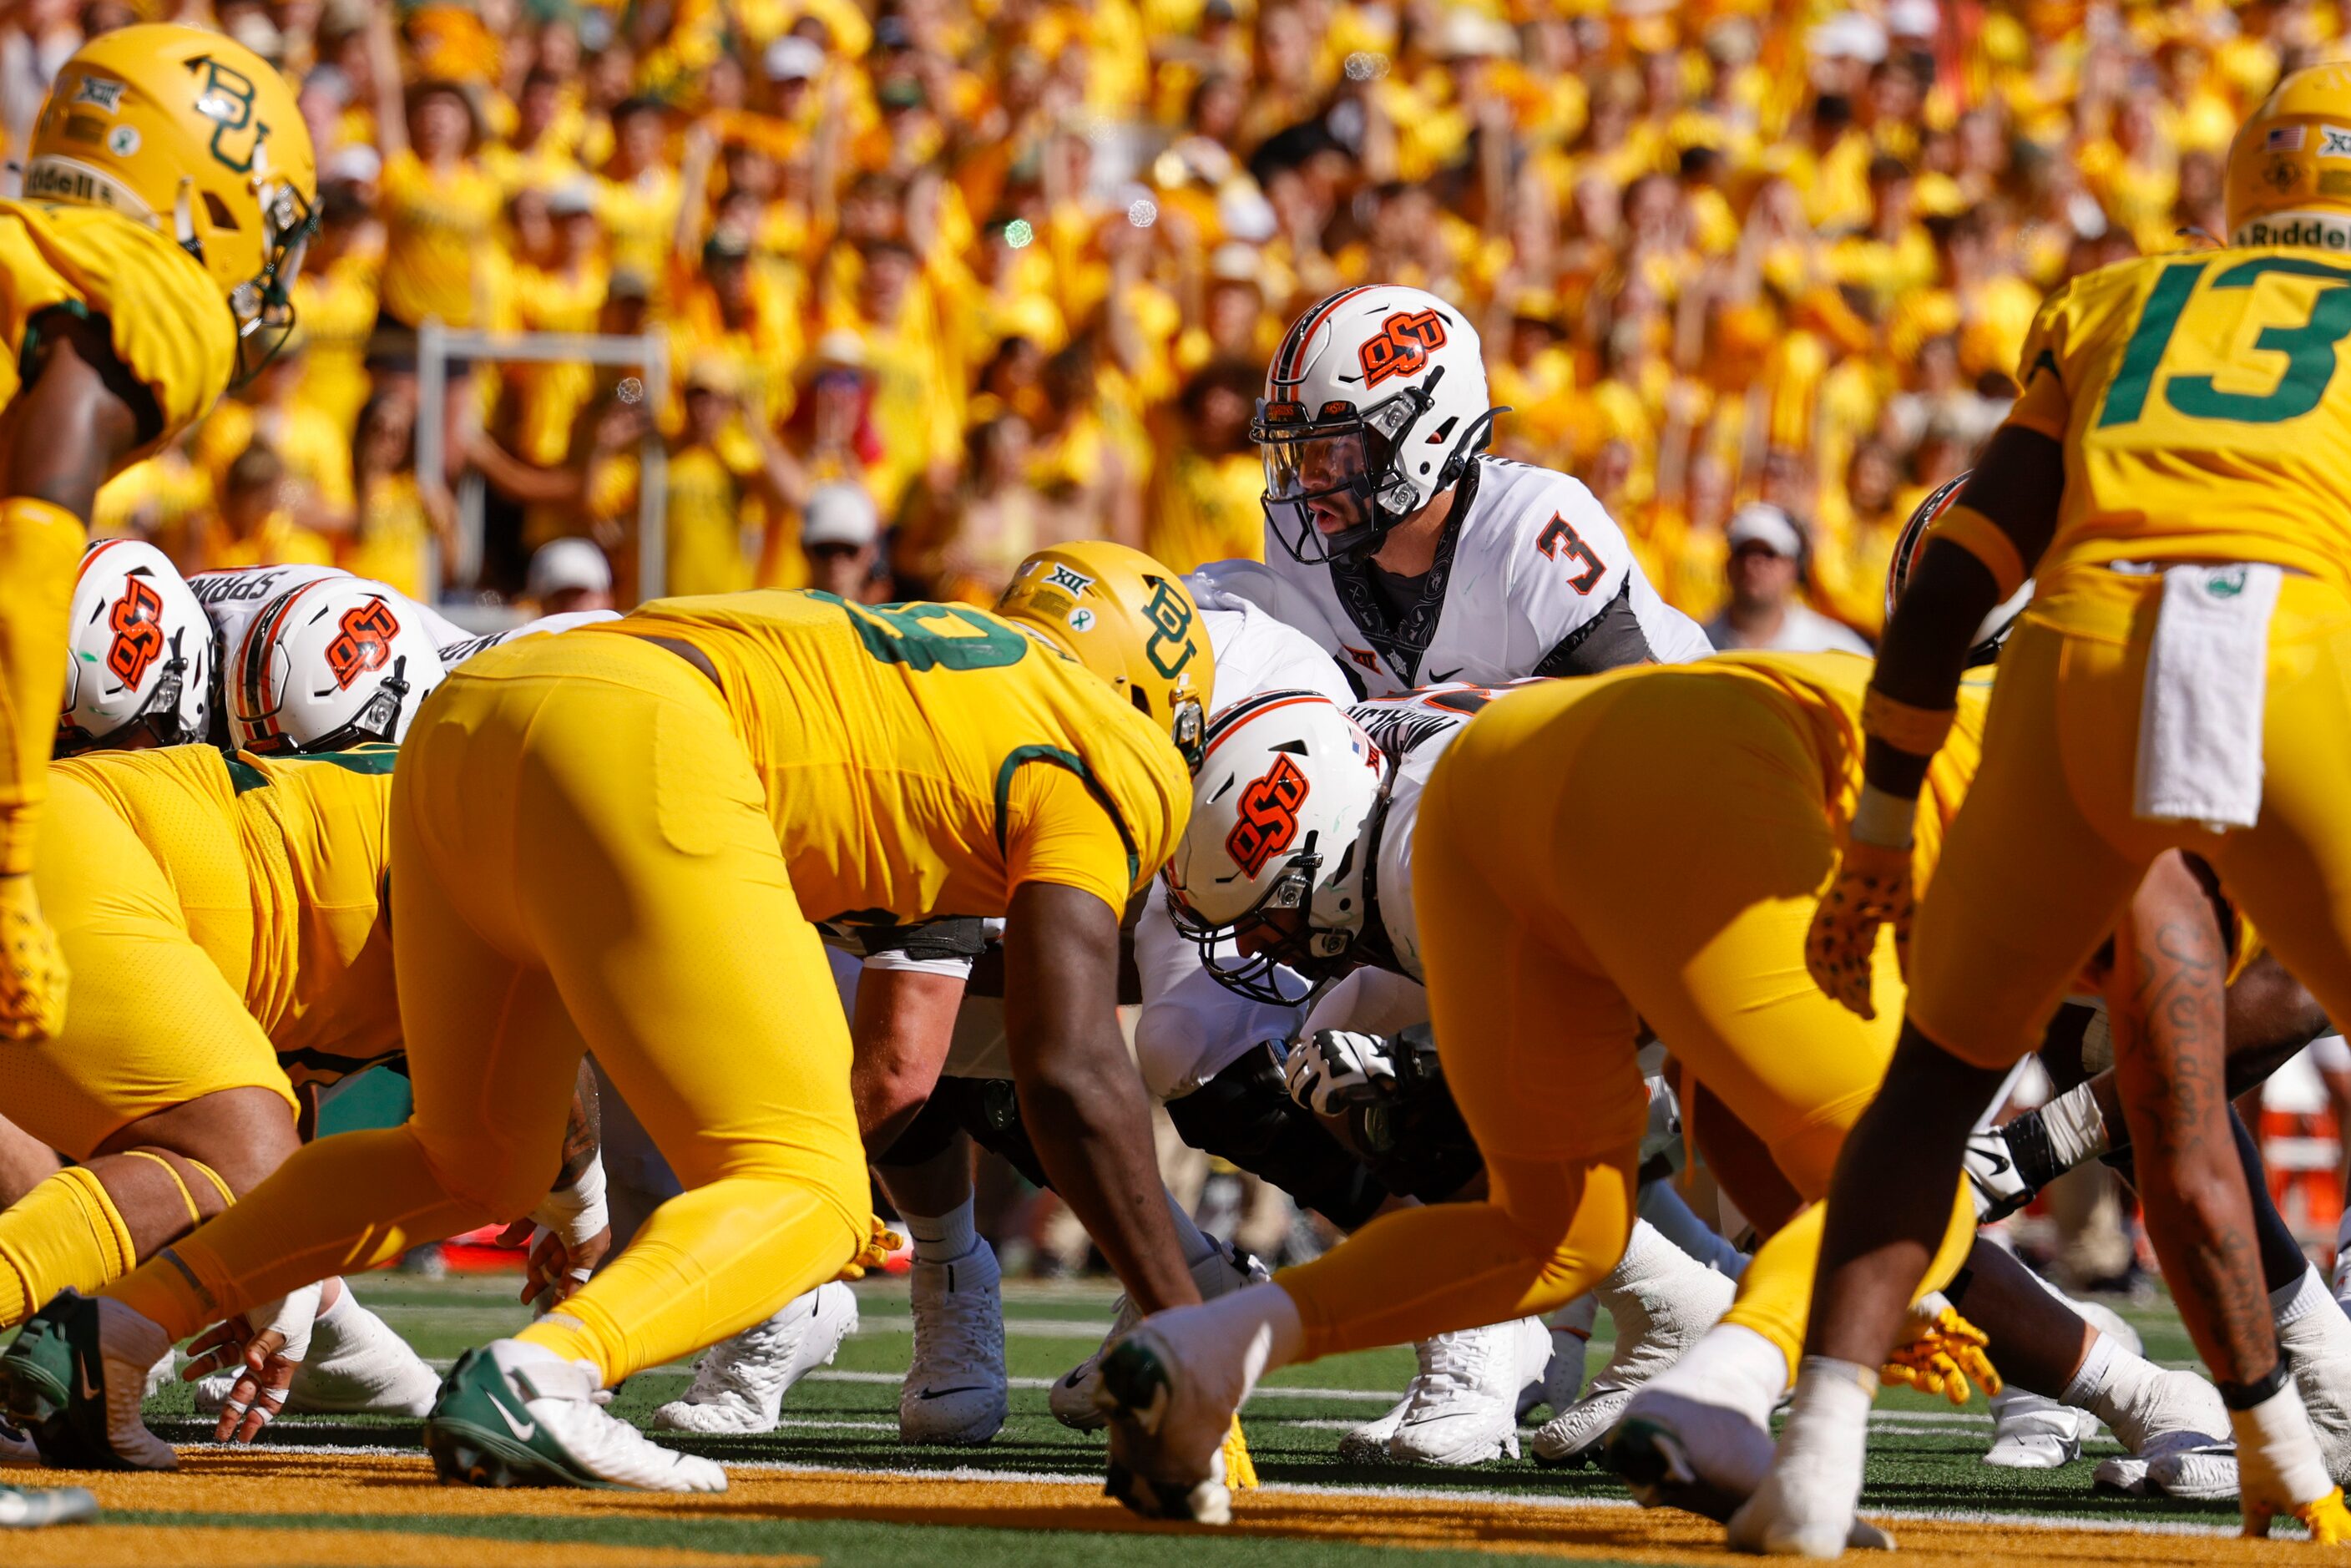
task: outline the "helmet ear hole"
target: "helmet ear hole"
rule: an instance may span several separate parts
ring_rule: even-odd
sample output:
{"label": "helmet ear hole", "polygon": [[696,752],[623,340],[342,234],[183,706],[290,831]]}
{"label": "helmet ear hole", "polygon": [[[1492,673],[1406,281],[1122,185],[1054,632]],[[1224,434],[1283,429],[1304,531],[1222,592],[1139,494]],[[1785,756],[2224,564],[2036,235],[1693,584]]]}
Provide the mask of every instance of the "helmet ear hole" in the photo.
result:
{"label": "helmet ear hole", "polygon": [[206,190],[203,194],[208,219],[215,228],[235,232],[240,227],[233,213],[218,195]]}
{"label": "helmet ear hole", "polygon": [[1131,686],[1129,690],[1130,700],[1136,710],[1147,718],[1153,717],[1147,693],[1138,686]]}

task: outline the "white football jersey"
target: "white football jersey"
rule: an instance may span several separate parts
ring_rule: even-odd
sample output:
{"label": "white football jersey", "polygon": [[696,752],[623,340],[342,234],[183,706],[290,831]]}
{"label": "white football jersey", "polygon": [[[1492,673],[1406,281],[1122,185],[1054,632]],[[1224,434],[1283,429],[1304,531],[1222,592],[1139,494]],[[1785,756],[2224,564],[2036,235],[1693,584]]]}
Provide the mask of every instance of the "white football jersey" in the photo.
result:
{"label": "white football jersey", "polygon": [[1381,928],[1370,933],[1372,953],[1377,953],[1383,936],[1394,963],[1382,963],[1418,981],[1424,978],[1411,887],[1412,844],[1421,797],[1440,757],[1477,714],[1503,693],[1499,689],[1458,683],[1363,701],[1349,707],[1350,716],[1395,764],[1384,807],[1373,824],[1375,840],[1367,894]]}
{"label": "white football jersey", "polygon": [[[1223,563],[1202,570],[1228,592],[1249,598],[1312,638],[1338,660],[1366,695],[1382,695],[1451,682],[1493,685],[1528,676],[1583,674],[1650,657],[1660,663],[1689,662],[1713,651],[1698,623],[1665,603],[1646,579],[1618,527],[1586,486],[1568,476],[1491,456],[1476,460],[1456,497],[1465,505],[1422,588],[1420,601],[1392,622],[1372,585],[1372,567],[1298,563],[1268,530],[1268,563]],[[1646,652],[1616,653],[1636,627]]]}
{"label": "white football jersey", "polygon": [[[235,654],[246,628],[261,610],[281,595],[315,581],[353,576],[343,569],[312,565],[280,565],[222,570],[195,573],[186,580],[205,609],[218,639],[224,668]],[[470,633],[433,609],[387,589],[400,603],[407,605],[425,628],[436,648],[466,640]]]}
{"label": "white football jersey", "polygon": [[445,668],[455,669],[460,663],[491,648],[531,636],[552,634],[578,626],[620,619],[617,612],[606,610],[576,612],[540,617],[504,631],[482,635],[461,635],[456,641],[440,643],[437,650]]}
{"label": "white football jersey", "polygon": [[1225,591],[1211,580],[1186,579],[1200,604],[1204,625],[1210,638],[1215,663],[1214,700],[1217,713],[1259,693],[1277,690],[1311,690],[1343,705],[1355,700],[1345,677],[1330,653],[1305,632],[1248,599]]}

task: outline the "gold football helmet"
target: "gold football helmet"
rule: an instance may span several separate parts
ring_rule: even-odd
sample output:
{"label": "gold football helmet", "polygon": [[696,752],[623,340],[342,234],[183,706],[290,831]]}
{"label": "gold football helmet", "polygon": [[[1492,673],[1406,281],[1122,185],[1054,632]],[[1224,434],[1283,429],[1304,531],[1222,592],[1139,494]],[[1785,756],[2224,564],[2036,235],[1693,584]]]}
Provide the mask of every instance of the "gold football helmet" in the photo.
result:
{"label": "gold football helmet", "polygon": [[316,222],[317,171],[310,135],[287,82],[259,56],[221,33],[187,26],[157,24],[125,26],[87,41],[58,72],[27,147],[23,189],[29,201],[100,206],[172,236],[219,284],[238,324],[238,380],[247,379],[274,353],[293,324],[290,289]]}
{"label": "gold football helmet", "polygon": [[1214,657],[1194,599],[1179,577],[1146,554],[1115,543],[1090,539],[1035,551],[1021,563],[996,607],[998,613],[1030,628],[1107,681],[1148,717],[1165,727],[1188,763],[1196,766],[1213,694]]}
{"label": "gold football helmet", "polygon": [[2240,129],[2230,149],[2225,176],[2224,210],[2231,245],[2302,245],[2337,252],[2351,249],[2351,64],[2313,66],[2287,76]]}

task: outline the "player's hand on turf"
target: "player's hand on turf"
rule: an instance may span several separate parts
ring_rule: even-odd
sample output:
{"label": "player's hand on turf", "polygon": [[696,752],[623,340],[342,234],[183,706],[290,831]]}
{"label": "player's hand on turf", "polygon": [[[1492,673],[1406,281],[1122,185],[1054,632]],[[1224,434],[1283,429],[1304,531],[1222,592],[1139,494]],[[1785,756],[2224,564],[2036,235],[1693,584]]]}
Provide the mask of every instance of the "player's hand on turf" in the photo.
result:
{"label": "player's hand on turf", "polygon": [[1813,980],[1827,994],[1865,1019],[1876,1016],[1872,989],[1874,957],[1879,926],[1893,923],[1898,950],[1906,954],[1915,900],[1910,851],[1853,841],[1845,848],[1830,885],[1819,903],[1805,941],[1805,961]]}
{"label": "player's hand on turf", "polygon": [[1389,1040],[1378,1035],[1350,1030],[1320,1030],[1293,1048],[1285,1065],[1285,1081],[1292,1101],[1321,1116],[1341,1113],[1350,1108],[1386,1098],[1395,1089],[1396,1074]]}
{"label": "player's hand on turf", "polygon": [[214,1440],[224,1443],[250,1444],[281,1411],[300,1359],[287,1355],[287,1336],[281,1329],[253,1329],[246,1317],[240,1315],[213,1328],[190,1344],[191,1360],[182,1377],[190,1383],[220,1371],[236,1368],[238,1375],[221,1408]]}
{"label": "player's hand on turf", "polygon": [[1883,1382],[1943,1396],[1955,1406],[1968,1403],[1971,1380],[1990,1396],[2001,1393],[2005,1384],[1987,1354],[1988,1336],[1965,1319],[1938,1293],[1929,1293],[1911,1309],[1904,1341],[1896,1346],[1880,1375]]}
{"label": "player's hand on turf", "polygon": [[611,1249],[611,1238],[609,1224],[577,1242],[527,1218],[509,1224],[497,1239],[498,1246],[522,1249],[526,1251],[525,1280],[518,1300],[541,1312],[549,1310],[574,1293],[591,1278],[594,1270]]}

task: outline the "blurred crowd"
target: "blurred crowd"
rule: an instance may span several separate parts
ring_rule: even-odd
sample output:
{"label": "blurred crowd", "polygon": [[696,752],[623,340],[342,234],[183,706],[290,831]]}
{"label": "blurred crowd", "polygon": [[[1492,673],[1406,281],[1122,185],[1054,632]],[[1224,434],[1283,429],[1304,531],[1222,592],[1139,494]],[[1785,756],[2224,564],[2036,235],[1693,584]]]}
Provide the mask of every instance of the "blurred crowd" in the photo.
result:
{"label": "blurred crowd", "polygon": [[[668,592],[813,585],[869,597],[991,597],[1023,554],[1056,538],[1102,534],[1183,567],[1261,549],[1260,466],[1247,429],[1266,362],[1290,317],[1323,292],[1365,279],[1430,287],[1479,324],[1497,403],[1496,450],[1580,476],[1624,524],[1664,595],[1702,621],[1735,613],[1740,582],[1791,580],[1813,611],[1874,634],[1891,538],[1917,498],[1963,467],[2012,397],[2018,349],[2044,291],[2080,270],[2218,233],[2226,142],[2280,72],[2337,47],[2351,7],[2304,0],[220,0],[203,14],[290,73],[320,153],[323,223],[297,292],[302,327],[287,353],[176,447],[109,486],[105,526],[151,536],[189,566],[329,559],[405,588],[520,593],[540,547],[576,535],[603,547],[624,603],[635,591],[640,487],[659,475]],[[495,332],[664,334],[662,368],[462,361],[453,365],[443,482],[418,481],[416,330],[426,320]],[[129,0],[17,0],[0,21],[0,114],[18,147],[48,77],[86,33],[135,18]],[[452,485],[468,472],[484,481],[487,522],[478,562],[455,546]],[[1791,570],[1734,570],[1731,519],[1765,503],[1739,548]]]}

